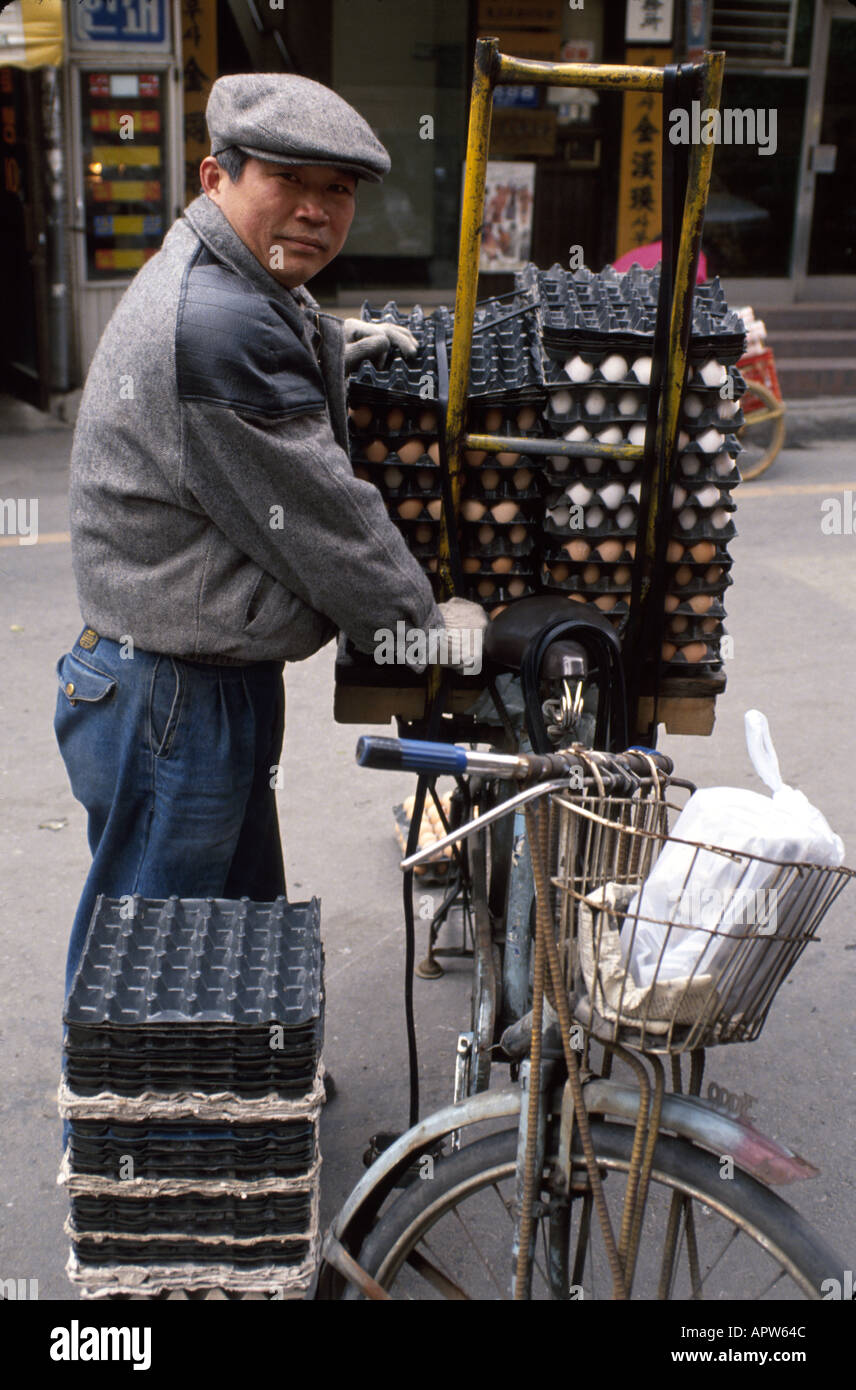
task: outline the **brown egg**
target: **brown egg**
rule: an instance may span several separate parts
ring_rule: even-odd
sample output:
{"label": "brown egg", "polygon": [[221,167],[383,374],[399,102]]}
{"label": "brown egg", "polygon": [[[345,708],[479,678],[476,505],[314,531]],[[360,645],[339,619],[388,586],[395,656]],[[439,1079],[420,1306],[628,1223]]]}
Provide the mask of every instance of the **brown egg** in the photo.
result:
{"label": "brown egg", "polygon": [[666,596],[664,603],[665,612],[673,612],[678,607],[681,600],[675,595],[671,594]]}
{"label": "brown egg", "polygon": [[480,596],[486,598],[494,594],[496,590],[496,586],[495,582],[489,579],[482,579],[477,586],[477,591]]}
{"label": "brown egg", "polygon": [[398,456],[401,461],[407,464],[411,464],[415,462],[424,455],[425,451],[424,444],[421,439],[413,437],[402,443],[398,446],[397,451]]}
{"label": "brown egg", "polygon": [[491,569],[498,573],[507,573],[512,570],[514,563],[514,558],[511,556],[499,556],[491,562]]}
{"label": "brown egg", "polygon": [[527,468],[516,470],[511,479],[514,488],[519,491],[523,491],[530,486],[533,475],[532,471]]}
{"label": "brown egg", "polygon": [[435,573],[438,571],[438,561],[437,557],[430,557],[427,562],[427,567],[430,572]]}
{"label": "brown egg", "polygon": [[630,585],[632,577],[632,571],[629,565],[620,565],[615,568],[612,575],[612,580],[615,585],[623,587]]}
{"label": "brown egg", "polygon": [[503,410],[497,407],[486,411],[484,419],[484,428],[487,433],[494,433],[501,429],[503,422]]}
{"label": "brown egg", "polygon": [[631,539],[625,542],[625,549],[631,558],[635,558],[636,548],[636,541]]}
{"label": "brown egg", "polygon": [[693,571],[689,565],[683,564],[676,569],[674,577],[674,582],[677,587],[684,587],[692,581],[693,575]]}
{"label": "brown egg", "polygon": [[481,567],[481,560],[477,557],[468,557],[463,560],[462,565],[464,572],[469,573],[477,573]]}
{"label": "brown egg", "polygon": [[373,416],[373,412],[371,406],[363,405],[349,409],[349,413],[356,427],[362,429],[366,429],[370,427]]}
{"label": "brown egg", "polygon": [[468,465],[474,467],[480,466],[487,456],[487,452],[483,450],[473,450],[469,449],[464,451],[464,457]]}
{"label": "brown egg", "polygon": [[589,584],[594,584],[599,581],[601,574],[600,567],[596,564],[587,564],[582,571],[582,578],[584,583]]}
{"label": "brown egg", "polygon": [[507,591],[511,597],[519,597],[523,595],[527,587],[527,583],[525,579],[518,577],[510,580],[507,585]]}
{"label": "brown egg", "polygon": [[716,584],[724,572],[723,566],[712,565],[705,572],[704,578],[706,583],[711,584]]}
{"label": "brown egg", "polygon": [[368,469],[361,465],[356,465],[354,468],[354,473],[357,478],[366,481],[371,481]]}
{"label": "brown egg", "polygon": [[495,529],[492,525],[486,524],[479,527],[477,533],[477,537],[479,544],[486,545],[490,544],[494,539],[496,534]]}
{"label": "brown egg", "polygon": [[518,453],[508,452],[501,452],[496,454],[496,460],[501,466],[506,467],[514,466],[517,462],[520,456]]}
{"label": "brown egg", "polygon": [[431,469],[419,469],[416,474],[416,481],[420,489],[427,491],[433,488],[437,480],[437,476]]}
{"label": "brown egg", "polygon": [[683,615],[678,615],[670,620],[669,625],[669,631],[674,634],[678,635],[685,631],[689,625],[689,619]]}
{"label": "brown egg", "polygon": [[701,626],[703,632],[707,634],[715,632],[719,625],[721,619],[715,618],[703,618]]}
{"label": "brown egg", "polygon": [[505,611],[508,605],[504,604],[500,604],[490,610],[489,616],[489,620],[493,620],[498,617],[501,613]]}
{"label": "brown egg", "polygon": [[437,421],[436,413],[432,410],[425,409],[421,412],[418,418],[419,429],[429,433],[436,429]]}
{"label": "brown egg", "polygon": [[607,612],[614,608],[617,601],[614,595],[606,594],[602,594],[594,598],[594,604],[601,612]]}
{"label": "brown egg", "polygon": [[422,511],[423,507],[422,501],[418,499],[406,499],[398,504],[397,509],[398,515],[404,519],[411,520],[416,519]]}
{"label": "brown egg", "polygon": [[420,544],[427,544],[433,539],[434,533],[433,527],[427,523],[421,523],[415,530],[414,534],[416,542]]}
{"label": "brown egg", "polygon": [[668,544],[666,554],[666,560],[670,563],[677,563],[681,561],[684,551],[684,547],[679,541],[671,540]]}
{"label": "brown egg", "polygon": [[613,562],[620,559],[625,547],[621,541],[616,539],[608,539],[599,543],[596,548],[596,552],[605,562]]}
{"label": "brown egg", "polygon": [[525,526],[521,524],[517,524],[510,527],[508,534],[508,538],[512,544],[519,544],[526,540],[527,536],[527,531]]}
{"label": "brown egg", "polygon": [[394,407],[389,410],[386,419],[387,429],[394,431],[398,431],[403,427],[405,419],[405,412],[399,407]]}
{"label": "brown egg", "polygon": [[395,466],[390,466],[385,469],[383,474],[384,482],[388,488],[393,489],[400,487],[404,476],[401,469]]}
{"label": "brown egg", "polygon": [[385,443],[381,439],[377,439],[370,442],[364,450],[366,458],[373,463],[378,463],[383,461],[387,456],[389,451]]}
{"label": "brown egg", "polygon": [[703,614],[707,612],[713,604],[714,600],[713,596],[705,594],[697,594],[690,597],[688,600],[689,605],[696,614]]}
{"label": "brown egg", "polygon": [[435,441],[429,445],[427,452],[430,459],[436,464],[440,464],[440,447],[439,442]]}
{"label": "brown egg", "polygon": [[498,487],[501,475],[498,469],[483,469],[478,478],[485,490],[492,490]]}
{"label": "brown egg", "polygon": [[522,431],[532,429],[537,418],[537,412],[533,406],[524,406],[519,411],[516,418],[517,427]]}
{"label": "brown egg", "polygon": [[568,595],[567,597],[572,601],[584,603],[588,601],[586,595],[576,592],[575,592]]}
{"label": "brown egg", "polygon": [[591,547],[590,543],[580,539],[575,539],[565,544],[563,548],[572,560],[581,561],[587,559],[591,551]]}
{"label": "brown egg", "polygon": [[663,660],[667,662],[671,661],[674,656],[677,649],[674,643],[664,642],[661,648]]}
{"label": "brown egg", "polygon": [[700,541],[691,547],[690,553],[697,562],[706,563],[713,559],[717,549],[712,541]]}
{"label": "brown egg", "polygon": [[467,499],[462,503],[461,512],[466,521],[475,522],[480,520],[485,514],[487,510],[486,505],[473,499]]}
{"label": "brown egg", "polygon": [[687,662],[692,663],[700,662],[706,658],[707,654],[707,646],[705,642],[698,641],[688,644],[680,649]]}
{"label": "brown egg", "polygon": [[436,498],[427,501],[426,506],[428,512],[433,520],[439,520],[442,515],[443,505],[441,498]]}
{"label": "brown egg", "polygon": [[496,521],[504,524],[512,522],[518,514],[518,504],[512,501],[498,502],[491,509],[491,513]]}
{"label": "brown egg", "polygon": [[570,566],[560,563],[548,567],[548,571],[554,581],[561,583],[568,579],[570,572]]}

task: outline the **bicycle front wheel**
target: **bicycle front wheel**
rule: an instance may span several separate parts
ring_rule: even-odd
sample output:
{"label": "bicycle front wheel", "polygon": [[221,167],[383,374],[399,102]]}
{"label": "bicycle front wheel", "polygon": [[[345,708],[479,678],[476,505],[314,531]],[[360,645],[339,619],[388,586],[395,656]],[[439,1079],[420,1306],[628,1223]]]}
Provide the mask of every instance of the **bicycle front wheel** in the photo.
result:
{"label": "bicycle front wheel", "polygon": [[752,480],[766,472],[781,450],[785,435],[785,407],[764,384],[754,381],[747,381],[747,396],[754,395],[763,403],[763,409],[747,413],[745,417],[746,422],[737,435],[744,449],[737,461],[742,481]]}
{"label": "bicycle front wheel", "polygon": [[[717,1159],[686,1141],[660,1135],[657,1143],[632,1292],[633,1299],[703,1299],[780,1300],[821,1297],[823,1280],[843,1278],[843,1264],[796,1211],[766,1187],[739,1170],[726,1178]],[[437,1162],[432,1177],[416,1182],[394,1202],[364,1242],[359,1262],[395,1299],[505,1299],[511,1297],[511,1265],[517,1129],[510,1129],[477,1141]],[[548,1168],[542,1184],[532,1299],[611,1299],[612,1287],[598,1220],[592,1206],[584,1167],[575,1167],[571,1202],[552,1192]],[[591,1132],[614,1230],[618,1230],[633,1137],[631,1126],[593,1120]],[[555,1269],[565,1269],[565,1280],[557,1286]],[[576,1145],[572,1162],[584,1164]],[[557,1237],[565,1247],[557,1256]],[[352,1287],[345,1297],[360,1297]]]}

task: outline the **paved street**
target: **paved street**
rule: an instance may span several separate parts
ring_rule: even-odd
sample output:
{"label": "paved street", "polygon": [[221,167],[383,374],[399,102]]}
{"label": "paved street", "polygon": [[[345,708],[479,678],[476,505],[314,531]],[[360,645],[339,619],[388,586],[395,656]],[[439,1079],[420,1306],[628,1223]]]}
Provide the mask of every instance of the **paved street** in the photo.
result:
{"label": "paved street", "polygon": [[[60,1126],[56,1111],[63,968],[68,932],[88,863],[83,811],[73,800],[53,737],[54,665],[81,628],[71,573],[66,504],[69,429],[58,427],[0,437],[0,498],[37,498],[40,542],[21,546],[15,537],[0,537],[0,722],[0,958],[3,971],[0,1277],[37,1278],[41,1298],[67,1298],[65,1198],[54,1182],[60,1155]],[[745,751],[742,724],[744,710],[756,706],[768,715],[784,778],[804,791],[845,841],[848,863],[856,864],[856,732],[852,715],[856,682],[856,534],[822,535],[821,501],[856,489],[856,461],[851,443],[830,442],[784,452],[765,479],[739,487],[733,587],[725,598],[735,650],[712,739],[665,738],[661,745],[697,783],[759,786]],[[403,952],[398,861],[390,808],[413,788],[410,776],[358,770],[352,754],[359,729],[332,722],[332,649],[287,670],[286,784],[280,799],[291,898],[320,895],[327,956],[327,1061],[339,1088],[323,1120],[323,1216],[328,1219],[362,1172],[361,1155],[370,1132],[403,1127],[408,1112],[402,998]],[[816,1163],[822,1176],[785,1194],[845,1256],[855,1249],[856,1052],[852,1022],[856,964],[856,888],[850,886],[823,924],[821,943],[809,949],[783,988],[759,1042],[710,1054],[707,1076],[736,1093],[751,1092],[756,1125]],[[425,1111],[449,1099],[456,1033],[467,1017],[468,979],[463,965],[438,982],[416,982]]]}

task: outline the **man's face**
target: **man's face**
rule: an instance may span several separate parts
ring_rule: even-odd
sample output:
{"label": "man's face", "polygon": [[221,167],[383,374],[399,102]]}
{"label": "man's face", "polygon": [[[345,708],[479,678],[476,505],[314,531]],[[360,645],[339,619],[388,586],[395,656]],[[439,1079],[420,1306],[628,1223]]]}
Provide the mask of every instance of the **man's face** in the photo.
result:
{"label": "man's face", "polygon": [[355,211],[356,176],[329,166],[283,165],[249,157],[237,183],[233,183],[210,155],[202,163],[200,171],[204,190],[220,208],[242,241],[277,282],[288,288],[295,288],[312,278],[338,254],[345,242]]}

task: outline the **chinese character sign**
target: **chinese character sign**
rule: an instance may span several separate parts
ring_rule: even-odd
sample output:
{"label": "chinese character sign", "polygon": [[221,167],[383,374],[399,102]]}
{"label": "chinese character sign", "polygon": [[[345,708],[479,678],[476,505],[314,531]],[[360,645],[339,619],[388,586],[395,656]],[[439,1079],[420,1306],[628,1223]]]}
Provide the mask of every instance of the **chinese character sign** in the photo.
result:
{"label": "chinese character sign", "polygon": [[[662,140],[662,94],[649,92],[625,92],[623,99],[621,158],[615,260],[627,252],[658,239],[661,234]],[[659,67],[671,62],[671,50],[657,49],[627,49],[625,62],[629,65]]]}
{"label": "chinese character sign", "polygon": [[182,60],[184,95],[184,116],[185,200],[189,203],[200,190],[199,167],[201,161],[211,150],[204,113],[211,87],[217,76],[217,31],[216,0],[182,0],[181,10],[182,32]]}
{"label": "chinese character sign", "polygon": [[625,42],[629,44],[654,43],[672,43],[673,0],[627,0],[625,31]]}

